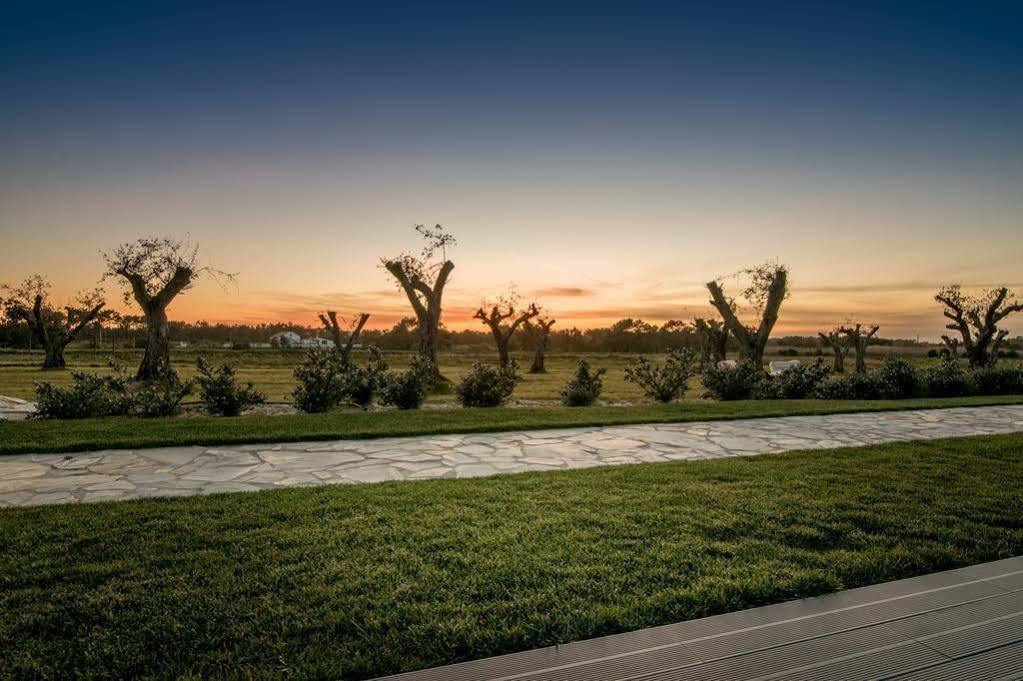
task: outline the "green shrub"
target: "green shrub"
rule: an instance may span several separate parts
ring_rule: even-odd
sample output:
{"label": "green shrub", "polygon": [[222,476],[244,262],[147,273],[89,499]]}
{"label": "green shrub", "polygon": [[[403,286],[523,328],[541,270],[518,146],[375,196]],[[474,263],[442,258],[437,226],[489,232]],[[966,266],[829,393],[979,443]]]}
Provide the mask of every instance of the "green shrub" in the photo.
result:
{"label": "green shrub", "polygon": [[171,416],[179,413],[181,402],[193,392],[194,385],[192,381],[181,381],[176,372],[170,371],[160,379],[142,385],[132,396],[133,411],[136,415],[144,417],[156,417]]}
{"label": "green shrub", "polygon": [[455,389],[458,399],[464,407],[496,407],[506,402],[513,392],[515,383],[515,376],[504,370],[491,366],[475,360],[470,371],[461,380]]}
{"label": "green shrub", "polygon": [[958,397],[970,394],[973,388],[971,378],[963,369],[959,361],[955,358],[947,357],[942,362],[927,369],[924,376],[925,389],[928,396],[935,397]]}
{"label": "green shrub", "polygon": [[379,349],[371,346],[369,350],[369,357],[366,366],[362,367],[350,362],[343,365],[341,369],[342,373],[341,379],[343,396],[358,406],[365,408],[371,404],[380,387],[381,380],[388,367]]}
{"label": "green shrub", "polygon": [[874,377],[876,381],[880,397],[886,399],[906,399],[917,395],[921,393],[922,382],[918,372],[912,364],[902,358],[894,357],[888,357],[876,372]]}
{"label": "green shrub", "polygon": [[343,366],[340,354],[336,349],[313,348],[308,351],[304,360],[294,371],[294,375],[300,384],[292,391],[296,407],[308,413],[320,413],[328,411],[338,406],[346,396],[346,386],[342,376]]}
{"label": "green shrub", "polygon": [[754,383],[747,398],[755,400],[768,400],[783,399],[784,395],[780,379],[765,373],[762,378]]}
{"label": "green shrub", "polygon": [[822,358],[818,358],[812,365],[802,365],[788,369],[773,378],[779,387],[780,397],[784,399],[803,399],[809,397],[820,383],[830,375],[831,371],[825,364]]}
{"label": "green shrub", "polygon": [[603,386],[602,377],[606,372],[605,368],[593,370],[585,359],[580,359],[576,371],[573,377],[561,391],[562,402],[568,406],[588,406],[593,404],[601,394]]}
{"label": "green shrub", "polygon": [[35,388],[38,416],[50,419],[70,419],[89,418],[121,414],[127,413],[129,405],[124,384],[119,377],[106,377],[84,372],[73,372],[72,377],[73,383],[67,387],[58,386],[48,382],[36,383]]}
{"label": "green shrub", "polygon": [[407,371],[388,371],[380,378],[379,395],[381,403],[403,409],[418,409],[426,399],[427,392],[432,382],[433,366],[429,359],[417,353],[413,358]]}
{"label": "green shrub", "polygon": [[970,374],[976,390],[979,394],[986,395],[1023,394],[1023,366],[999,366],[998,365],[975,369]]}
{"label": "green shrub", "polygon": [[856,399],[861,400],[878,399],[880,395],[878,385],[873,374],[867,373],[850,373],[846,374],[835,374],[820,382],[813,391],[812,397],[819,399],[834,400]]}
{"label": "green shrub", "polygon": [[238,416],[245,407],[264,403],[267,397],[255,389],[251,382],[243,386],[238,383],[233,367],[227,364],[216,367],[212,366],[204,357],[198,357],[197,364],[199,374],[197,381],[201,400],[207,412],[215,415]]}
{"label": "green shrub", "polygon": [[630,366],[625,369],[625,380],[640,386],[648,397],[663,403],[671,402],[683,396],[688,388],[688,381],[695,372],[696,352],[689,347],[668,350],[663,366],[655,364],[642,355]]}
{"label": "green shrub", "polygon": [[772,394],[776,394],[773,386],[758,387],[767,377],[763,369],[748,361],[742,361],[734,368],[719,368],[713,365],[705,368],[702,377],[703,384],[713,397],[723,401],[749,399],[753,397],[755,388],[762,399]]}

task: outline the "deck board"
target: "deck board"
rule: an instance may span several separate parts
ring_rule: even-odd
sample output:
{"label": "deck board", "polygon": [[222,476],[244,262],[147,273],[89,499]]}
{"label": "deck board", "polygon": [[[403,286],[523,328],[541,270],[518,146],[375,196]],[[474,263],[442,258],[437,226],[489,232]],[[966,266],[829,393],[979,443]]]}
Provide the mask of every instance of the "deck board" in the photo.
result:
{"label": "deck board", "polygon": [[599,679],[615,681],[666,681],[730,679],[837,679],[926,678],[958,678],[973,665],[986,671],[979,678],[1012,678],[1023,671],[1023,616],[1023,556],[919,577],[648,629],[386,677],[391,681],[584,681]]}

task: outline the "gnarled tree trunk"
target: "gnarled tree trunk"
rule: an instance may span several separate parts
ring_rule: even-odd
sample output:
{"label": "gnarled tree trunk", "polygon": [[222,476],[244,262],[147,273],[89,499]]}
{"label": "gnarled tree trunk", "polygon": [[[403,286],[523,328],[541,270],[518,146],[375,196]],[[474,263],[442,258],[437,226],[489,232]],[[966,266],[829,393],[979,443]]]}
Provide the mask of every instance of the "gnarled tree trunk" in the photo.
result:
{"label": "gnarled tree trunk", "polygon": [[[998,329],[998,323],[1011,314],[1023,311],[1023,303],[1017,302],[1005,286],[989,291],[986,299],[977,299],[964,296],[959,286],[944,287],[934,298],[946,307],[943,314],[950,322],[946,326],[949,330],[958,331],[963,339],[961,343],[971,369],[990,366],[996,363],[998,356],[998,349],[1009,332]],[[942,336],[944,341],[951,351],[955,352],[959,345],[947,336]]]}
{"label": "gnarled tree trunk", "polygon": [[145,353],[136,375],[136,379],[142,381],[151,381],[160,379],[167,375],[171,370],[169,335],[167,309],[172,300],[192,282],[195,272],[191,267],[178,266],[168,281],[154,296],[147,290],[145,278],[136,272],[122,268],[116,272],[125,278],[131,285],[134,297],[142,311],[147,325],[147,341]]}
{"label": "gnarled tree trunk", "polygon": [[833,353],[833,371],[836,373],[844,373],[844,362],[847,356],[850,346],[848,340],[843,342],[840,330],[833,330],[826,334],[822,332],[818,334],[824,344],[830,348]]}
{"label": "gnarled tree trunk", "polygon": [[515,309],[509,305],[506,312],[501,312],[499,305],[494,305],[488,315],[483,308],[479,308],[474,317],[481,320],[490,330],[495,341],[499,359],[499,366],[503,369],[510,365],[509,343],[512,336],[519,326],[539,315],[539,310],[532,303],[526,310],[522,312],[508,325],[502,325],[505,320],[515,316]]}
{"label": "gnarled tree trunk", "polygon": [[65,315],[62,322],[47,321],[43,308],[43,299],[41,295],[36,295],[31,311],[20,309],[18,313],[30,328],[30,336],[44,349],[45,353],[42,369],[66,369],[64,353],[67,346],[76,338],[83,328],[99,316],[105,304],[100,303],[91,308],[76,309],[69,306],[65,309]]}
{"label": "gnarled tree trunk", "polygon": [[778,318],[778,312],[787,292],[787,272],[782,266],[775,270],[767,291],[760,325],[755,329],[747,327],[740,322],[731,303],[726,297],[718,281],[707,282],[707,287],[711,295],[711,303],[722,317],[725,326],[738,342],[741,358],[749,361],[757,367],[762,368],[764,351],[771,332]]}
{"label": "gnarled tree trunk", "polygon": [[874,325],[868,330],[864,331],[861,324],[857,324],[853,327],[840,327],[839,332],[847,335],[847,341],[851,346],[855,353],[855,372],[861,374],[867,371],[866,359],[867,349],[869,342],[879,330],[879,326]]}
{"label": "gnarled tree trunk", "polygon": [[528,334],[532,340],[534,345],[534,355],[532,364],[529,370],[530,374],[546,373],[545,362],[545,356],[549,344],[550,332],[551,327],[556,323],[556,320],[538,319],[535,325],[527,319],[524,324]]}
{"label": "gnarled tree trunk", "polygon": [[64,357],[64,352],[65,346],[58,344],[48,344],[46,346],[44,362],[42,368],[45,369],[62,369],[66,368],[66,361]]}
{"label": "gnarled tree trunk", "polygon": [[437,350],[442,308],[442,297],[444,288],[454,265],[450,260],[446,261],[442,264],[432,287],[423,281],[418,275],[407,273],[399,260],[384,262],[385,267],[399,283],[409,300],[418,321],[419,343],[418,352],[432,364],[435,381],[448,380],[440,373]]}
{"label": "gnarled tree trunk", "polygon": [[343,340],[341,331],[336,311],[328,310],[325,315],[320,313],[319,317],[326,331],[330,334],[334,344],[340,355],[342,363],[347,364],[350,358],[351,352],[360,335],[363,328],[370,316],[368,313],[361,313],[347,340]]}
{"label": "gnarled tree trunk", "polygon": [[145,317],[147,324],[147,339],[145,353],[136,375],[137,380],[148,381],[160,379],[170,371],[170,352],[168,320],[165,306],[152,306],[145,310]]}

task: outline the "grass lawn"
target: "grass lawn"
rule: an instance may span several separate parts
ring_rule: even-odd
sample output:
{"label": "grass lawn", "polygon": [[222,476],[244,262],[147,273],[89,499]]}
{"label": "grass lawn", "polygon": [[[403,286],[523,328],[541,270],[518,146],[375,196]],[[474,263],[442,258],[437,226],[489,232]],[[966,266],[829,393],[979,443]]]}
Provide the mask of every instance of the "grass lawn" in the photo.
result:
{"label": "grass lawn", "polygon": [[281,490],[268,492],[0,511],[0,669],[14,677],[296,676],[357,679],[646,627],[1023,554],[1023,435],[1015,434],[700,462],[651,464],[473,479]]}
{"label": "grass lawn", "polygon": [[0,422],[0,455],[39,452],[58,452],[200,444],[205,445],[383,437],[450,433],[485,432],[599,425],[710,420],[820,414],[1023,403],[1023,395],[1015,396],[848,401],[805,400],[775,400],[727,402],[685,401],[666,405],[652,404],[618,407],[595,407],[579,408],[553,407],[360,412],[339,412],[324,414],[254,415],[235,418],[211,417],[145,419],[121,417],[83,420]]}

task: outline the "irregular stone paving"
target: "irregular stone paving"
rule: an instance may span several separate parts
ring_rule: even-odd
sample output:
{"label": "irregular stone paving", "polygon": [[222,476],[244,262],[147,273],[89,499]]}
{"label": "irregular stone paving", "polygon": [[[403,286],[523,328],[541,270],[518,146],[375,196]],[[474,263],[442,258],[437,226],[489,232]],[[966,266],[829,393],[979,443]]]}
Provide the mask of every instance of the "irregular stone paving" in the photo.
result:
{"label": "irregular stone paving", "polygon": [[353,484],[395,480],[472,477],[527,471],[547,471],[635,463],[707,459],[912,440],[1023,431],[1023,405],[932,410],[603,427],[517,432],[234,446],[221,448],[187,447],[103,451],[75,454],[41,454],[0,456],[0,507],[23,506],[246,491],[326,484]]}

